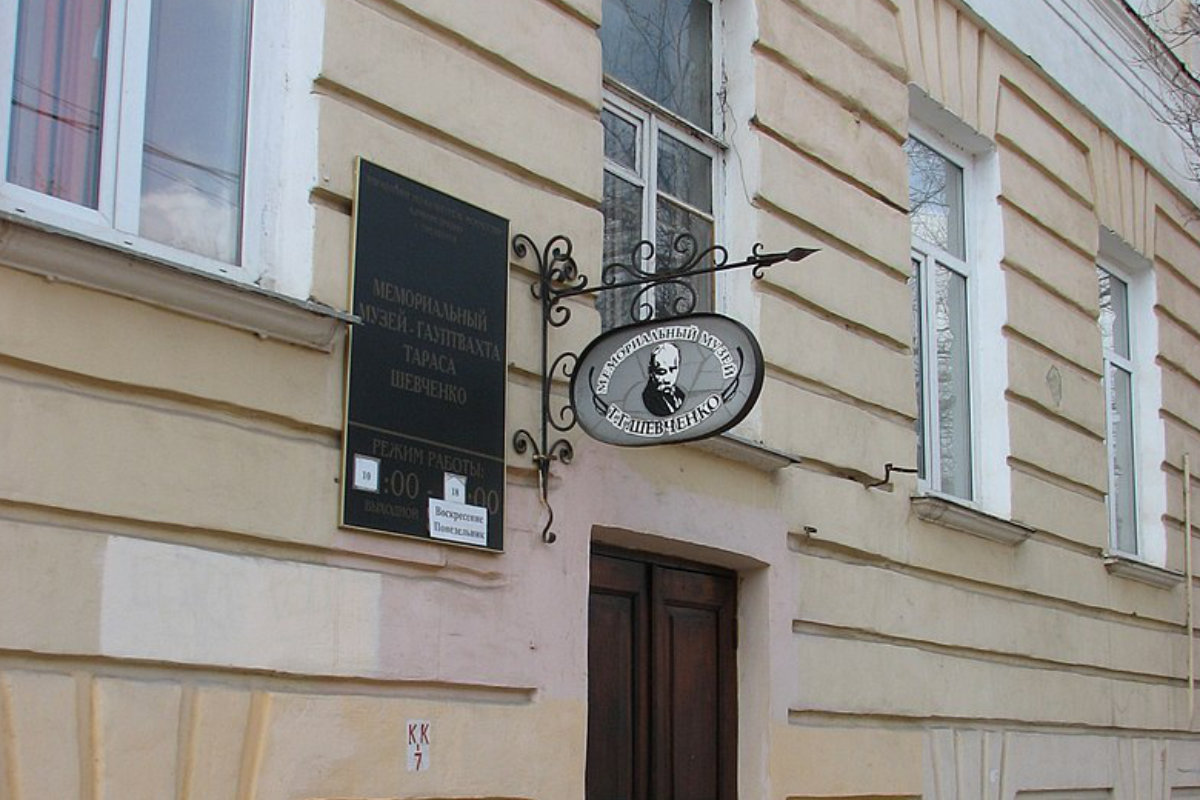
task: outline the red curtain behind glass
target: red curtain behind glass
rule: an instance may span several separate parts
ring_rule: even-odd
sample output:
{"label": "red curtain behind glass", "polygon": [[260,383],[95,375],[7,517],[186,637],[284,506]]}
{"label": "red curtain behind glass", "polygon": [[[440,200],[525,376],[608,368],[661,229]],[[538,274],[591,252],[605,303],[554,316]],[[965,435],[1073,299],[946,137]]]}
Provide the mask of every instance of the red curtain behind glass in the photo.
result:
{"label": "red curtain behind glass", "polygon": [[18,37],[10,131],[8,179],[22,186],[78,204],[97,207],[106,38],[107,0],[22,0],[18,18]]}

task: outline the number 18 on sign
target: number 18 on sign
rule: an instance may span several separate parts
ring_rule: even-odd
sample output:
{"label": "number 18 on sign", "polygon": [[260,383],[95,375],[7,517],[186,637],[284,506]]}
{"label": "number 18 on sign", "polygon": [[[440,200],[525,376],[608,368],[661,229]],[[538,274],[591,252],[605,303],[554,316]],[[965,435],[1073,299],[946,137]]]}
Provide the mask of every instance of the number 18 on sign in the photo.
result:
{"label": "number 18 on sign", "polygon": [[431,741],[431,724],[429,720],[408,720],[406,725],[407,733],[407,771],[412,772],[429,770],[429,761]]}

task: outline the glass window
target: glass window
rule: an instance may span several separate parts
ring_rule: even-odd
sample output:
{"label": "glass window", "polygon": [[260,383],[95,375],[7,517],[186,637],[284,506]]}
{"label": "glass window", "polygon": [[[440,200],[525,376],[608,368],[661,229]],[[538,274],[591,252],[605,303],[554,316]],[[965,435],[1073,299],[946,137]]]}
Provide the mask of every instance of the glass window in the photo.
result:
{"label": "glass window", "polygon": [[95,208],[98,202],[101,132],[107,47],[108,4],[102,0],[49,0],[40,3],[27,1],[20,4],[17,20],[17,40],[9,125],[7,179],[14,184],[79,205]]}
{"label": "glass window", "polygon": [[[97,213],[88,221],[227,264],[240,262],[250,44],[251,0],[21,0],[17,11],[14,68],[7,118],[5,175],[8,185]],[[48,201],[46,208],[68,212]]]}
{"label": "glass window", "polygon": [[933,244],[960,259],[966,259],[963,217],[962,192],[963,173],[962,169],[917,139],[909,138],[905,145],[909,168],[910,219],[913,236]]}
{"label": "glass window", "polygon": [[249,46],[249,0],[153,0],[145,112],[140,209],[140,234],[148,238],[232,264],[239,260],[242,185]]}
{"label": "glass window", "polygon": [[709,0],[603,0],[601,36],[604,72],[611,78],[639,92],[655,103],[706,130],[712,131],[712,7]]}
{"label": "glass window", "polygon": [[1135,465],[1133,389],[1134,368],[1130,347],[1129,288],[1125,281],[1101,267],[1097,267],[1100,305],[1100,322],[1104,355],[1104,382],[1106,401],[1107,442],[1109,465],[1109,485],[1108,500],[1112,546],[1118,551],[1133,555],[1139,554]]}
{"label": "glass window", "polygon": [[[601,34],[605,74],[610,88],[602,115],[605,161],[603,210],[605,221],[604,264],[624,264],[647,273],[687,269],[715,240],[714,199],[721,143],[707,132],[713,131],[712,80],[713,4],[706,0],[604,0]],[[712,308],[712,283],[710,275],[691,279],[686,287],[665,284],[643,294],[631,289],[598,295],[597,302],[606,329],[653,315],[671,314],[694,303],[697,311]],[[655,257],[651,257],[643,241],[652,243]],[[711,263],[701,257],[699,266]]]}
{"label": "glass window", "polygon": [[913,239],[912,274],[914,371],[918,402],[917,420],[919,476],[931,490],[971,501],[974,483],[971,393],[971,352],[969,334],[969,267],[967,262],[963,194],[963,168],[920,141],[910,138],[905,145],[909,166],[910,219]]}

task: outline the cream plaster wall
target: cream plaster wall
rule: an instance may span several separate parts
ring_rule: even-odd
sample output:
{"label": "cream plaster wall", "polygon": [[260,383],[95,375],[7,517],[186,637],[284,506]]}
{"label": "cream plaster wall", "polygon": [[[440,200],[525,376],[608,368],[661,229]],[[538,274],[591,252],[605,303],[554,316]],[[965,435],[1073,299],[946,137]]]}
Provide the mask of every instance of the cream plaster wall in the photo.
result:
{"label": "cream plaster wall", "polygon": [[[546,517],[528,461],[510,453],[505,554],[492,554],[337,529],[344,347],[322,353],[0,265],[0,798],[546,798],[582,798],[587,704],[587,580],[590,543],[599,542],[722,565],[739,572],[739,796],[743,798],[947,798],[1186,797],[1200,789],[1200,740],[1189,712],[1184,586],[1154,587],[1106,572],[1104,416],[1094,263],[1105,227],[1153,266],[1162,408],[1147,410],[1163,429],[1161,567],[1183,569],[1182,454],[1200,452],[1200,243],[1187,201],[1113,129],[984,27],[978,15],[949,0],[764,0],[731,4],[730,39],[749,48],[731,56],[737,182],[725,240],[745,247],[749,230],[769,247],[820,246],[819,255],[728,291],[729,307],[757,323],[768,379],[749,434],[794,463],[772,472],[695,447],[622,451],[573,436],[575,462],[555,465],[550,490],[557,544],[539,541]],[[338,308],[348,304],[353,160],[359,155],[500,215],[538,242],[566,232],[586,270],[601,257],[600,0],[504,0],[485,13],[464,0],[327,0],[311,97],[319,141],[310,189],[312,297]],[[995,146],[1002,244],[995,285],[1006,301],[995,325],[1007,378],[1001,396],[1007,513],[1034,531],[1022,545],[1003,545],[916,518],[909,475],[869,490],[887,462],[909,467],[915,459],[905,155],[912,83],[940,118]],[[509,431],[537,425],[537,305],[529,295],[530,265],[513,261],[510,280]],[[406,771],[404,723],[428,718],[435,732],[428,772]],[[573,303],[573,323],[553,335],[555,348],[580,348],[599,327],[587,303]]]}

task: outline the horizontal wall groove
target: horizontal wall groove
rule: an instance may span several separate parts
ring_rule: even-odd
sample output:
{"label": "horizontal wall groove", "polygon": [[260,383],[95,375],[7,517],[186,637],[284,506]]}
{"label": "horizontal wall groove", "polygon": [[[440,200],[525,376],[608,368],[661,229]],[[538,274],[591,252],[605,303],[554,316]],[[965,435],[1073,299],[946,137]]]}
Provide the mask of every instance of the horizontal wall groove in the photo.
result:
{"label": "horizontal wall groove", "polygon": [[[1200,287],[1195,283],[1191,277],[1186,274],[1179,268],[1166,259],[1157,258],[1159,268],[1175,277],[1182,285],[1184,289],[1191,298],[1192,303],[1200,303]],[[1159,303],[1163,302],[1160,294]]]}
{"label": "horizontal wall groove", "polygon": [[[886,556],[866,551],[811,535],[789,534],[788,549],[800,556],[828,559],[844,564],[889,572],[993,599],[1058,611],[1098,621],[1126,626],[1134,629],[1170,633],[1182,633],[1186,629],[1183,624],[1168,620],[1158,619],[1134,612],[1124,612],[1083,602],[1004,585],[924,566],[902,562]],[[1099,548],[1087,548],[1081,555],[1094,559],[1099,570],[1101,553]],[[1054,545],[1037,540],[1044,546]]]}
{"label": "horizontal wall groove", "polygon": [[[1178,517],[1166,513],[1163,517],[1164,525],[1171,529],[1182,537],[1184,534],[1184,520]],[[1200,538],[1200,525],[1194,522],[1192,526],[1192,538]],[[1200,582],[1200,577],[1194,574],[1192,579],[1194,584]],[[1197,623],[1195,629],[1200,631],[1200,623]]]}
{"label": "horizontal wall groove", "polygon": [[1180,365],[1176,362],[1160,355],[1156,360],[1161,369],[1175,375],[1181,380],[1192,385],[1190,387],[1200,392],[1200,380],[1184,367]]}
{"label": "horizontal wall groove", "polygon": [[782,52],[759,39],[753,46],[754,53],[779,67],[831,99],[844,110],[854,115],[898,144],[902,144],[906,138],[905,133],[894,128],[861,102],[821,80]]}
{"label": "horizontal wall groove", "polygon": [[[1174,218],[1162,203],[1155,203],[1152,213],[1155,224],[1161,223],[1187,242],[1190,248],[1194,251],[1200,248],[1200,238],[1188,231],[1186,226],[1194,224],[1195,220],[1190,214],[1186,217],[1187,222],[1181,223]],[[1161,252],[1155,252],[1153,256],[1155,261],[1159,262],[1176,274],[1180,274],[1181,266],[1168,258]],[[1180,210],[1191,204],[1184,198],[1175,193],[1175,198],[1180,204]]]}
{"label": "horizontal wall groove", "polygon": [[[566,91],[552,82],[533,73],[509,59],[483,46],[473,39],[406,6],[395,0],[355,0],[362,6],[373,10],[388,18],[413,28],[459,52],[464,52],[477,61],[493,68],[515,81],[566,105],[589,114],[597,114],[599,110],[589,99]],[[567,12],[561,4],[546,2],[546,6],[588,28],[592,35],[597,35],[593,25],[580,19],[577,13]]]}
{"label": "horizontal wall groove", "polygon": [[214,687],[286,694],[302,694],[372,696],[384,698],[400,697],[427,700],[509,705],[525,705],[533,702],[538,691],[533,687],[490,685],[438,680],[415,680],[374,676],[351,676],[296,673],[258,668],[226,666],[72,653],[58,654],[0,648],[0,671],[50,672],[56,674],[81,674],[93,679],[126,679],[161,682],[174,682],[185,686]]}
{"label": "horizontal wall groove", "polygon": [[1093,430],[1063,415],[1054,409],[1034,399],[1009,389],[1005,391],[1005,399],[1012,403],[1030,411],[1053,424],[1059,425],[1098,443],[1102,443],[1106,440],[1104,433]]}
{"label": "horizontal wall groove", "polygon": [[761,118],[755,116],[751,121],[752,128],[798,157],[812,164],[841,182],[891,210],[906,216],[909,212],[908,208],[890,199],[881,192],[853,175],[800,146],[779,130],[763,122]]}
{"label": "horizontal wall groove", "polygon": [[1082,304],[1045,280],[1040,276],[1022,265],[1007,258],[1003,258],[1001,264],[1003,269],[1018,275],[1037,287],[1041,291],[1067,306],[1068,312],[1072,312],[1093,323],[1097,320],[1096,312]]}
{"label": "horizontal wall groove", "polygon": [[857,337],[882,347],[892,352],[904,355],[911,355],[911,345],[906,341],[900,341],[882,332],[851,319],[838,314],[798,293],[777,283],[772,282],[769,277],[753,284],[762,293],[775,298],[822,321],[835,326]]}
{"label": "horizontal wall groove", "polygon": [[1053,112],[1047,109],[1022,86],[1016,82],[1008,74],[1000,73],[998,82],[1002,89],[1007,90],[1018,98],[1040,118],[1057,132],[1063,138],[1069,141],[1074,149],[1086,158],[1090,157],[1092,151],[1087,141],[1078,136],[1058,119]]}
{"label": "horizontal wall groove", "polygon": [[1028,348],[1033,350],[1059,364],[1066,366],[1085,378],[1098,382],[1102,380],[1102,374],[1074,360],[1019,329],[1005,324],[1001,331],[1008,337]]}
{"label": "horizontal wall groove", "polygon": [[[876,475],[864,472],[856,468],[836,464],[804,455],[796,455],[792,456],[796,459],[788,468],[848,481],[860,485],[865,489],[881,480],[881,475]],[[891,485],[878,487],[882,490],[892,492]]]}
{"label": "horizontal wall groove", "polygon": [[522,184],[575,203],[590,210],[600,211],[600,199],[591,197],[551,178],[542,175],[516,162],[493,153],[481,147],[449,134],[441,128],[405,114],[322,75],[313,82],[315,94],[340,102],[347,107],[378,120],[392,127],[421,136],[450,152],[499,172]]}
{"label": "horizontal wall groove", "polygon": [[[813,225],[799,215],[775,203],[771,200],[760,194],[755,196],[754,205],[766,213],[800,230],[818,242],[825,245],[870,267],[892,279],[906,284],[909,277],[907,272],[872,255],[843,239],[832,234],[828,231]],[[907,249],[905,253],[907,263]]]}
{"label": "horizontal wall groove", "polygon": [[588,17],[576,7],[569,3],[562,0],[540,0],[546,5],[557,10],[594,30],[598,29],[598,23]]}
{"label": "horizontal wall groove", "polygon": [[[506,586],[507,578],[501,573],[472,566],[456,560],[456,553],[445,551],[442,546],[421,539],[400,537],[409,553],[392,555],[269,537],[259,534],[199,527],[178,523],[112,515],[0,498],[0,521],[87,535],[120,537],[201,550],[220,555],[264,559],[282,563],[341,569],[364,573],[485,590]],[[346,531],[345,536],[379,537],[375,534]],[[333,526],[337,520],[331,519],[328,525]]]}
{"label": "horizontal wall groove", "polygon": [[[1055,287],[1047,283],[1037,275],[1017,265],[1004,261],[1001,265],[1005,271],[1017,276],[1018,280],[1023,281],[1032,286],[1062,306],[1065,313],[1074,315],[1078,321],[1094,326],[1096,330],[1096,337],[1097,351],[1101,351],[1098,318],[1098,314],[1065,295]],[[1011,327],[1012,323],[1006,323]]]}
{"label": "horizontal wall groove", "polygon": [[1095,211],[1093,200],[1084,196],[1048,168],[1039,160],[1023,148],[1018,142],[1003,134],[997,133],[995,142],[1014,157],[1019,159],[1044,178],[1048,180],[1071,198],[1075,200],[1090,211]]}
{"label": "horizontal wall groove", "polygon": [[1013,469],[1051,484],[1058,488],[1070,491],[1090,499],[1103,501],[1106,496],[1105,492],[1095,487],[1075,481],[1071,479],[1053,472],[1035,463],[1013,456],[1008,456],[1008,465]]}
{"label": "horizontal wall groove", "polygon": [[848,712],[832,710],[792,708],[788,712],[789,725],[818,728],[831,727],[859,727],[877,729],[922,730],[947,728],[967,730],[1042,734],[1090,736],[1100,735],[1126,737],[1142,741],[1148,736],[1192,742],[1200,741],[1200,735],[1181,729],[1150,729],[1143,727],[1104,726],[1085,723],[1067,723],[992,717],[957,717],[938,715],[908,715],[883,712]]}
{"label": "horizontal wall groove", "polygon": [[314,186],[309,193],[309,203],[346,216],[351,216],[353,209],[353,203],[351,198],[344,196],[322,186]]}
{"label": "horizontal wall groove", "polygon": [[855,396],[824,383],[792,371],[776,364],[768,363],[765,370],[766,376],[780,381],[803,391],[837,401],[869,414],[886,422],[898,425],[911,430],[915,424],[915,418],[894,409]]}
{"label": "horizontal wall groove", "polygon": [[1167,409],[1160,409],[1160,415],[1163,420],[1184,429],[1186,433],[1200,438],[1200,423],[1187,420]]}
{"label": "horizontal wall groove", "polygon": [[1097,252],[1092,252],[1078,243],[1065,237],[1056,230],[1042,221],[1035,215],[1015,203],[1003,193],[997,195],[997,202],[1002,206],[1021,216],[1024,220],[1036,228],[1042,233],[1052,238],[1057,242],[1087,259],[1094,262],[1097,256]]}
{"label": "horizontal wall groove", "polygon": [[[1197,329],[1193,324],[1179,316],[1173,311],[1159,302],[1154,307],[1157,314],[1185,333],[1191,338],[1197,340],[1197,344],[1200,345],[1200,329]],[[1200,305],[1199,301],[1196,305]]]}
{"label": "horizontal wall groove", "polygon": [[979,647],[907,637],[811,620],[793,619],[792,633],[812,637],[827,638],[915,650],[935,655],[962,660],[1001,665],[1018,669],[1053,672],[1127,682],[1179,688],[1187,685],[1186,678],[1105,667],[1079,662],[1062,661],[1026,654],[989,650]]}
{"label": "horizontal wall groove", "polygon": [[[838,25],[822,15],[815,12],[797,0],[784,0],[784,4],[793,12],[805,18],[821,29],[830,34],[848,48],[902,83],[909,79],[902,65],[895,65],[878,57],[874,48],[863,41],[850,30]],[[898,14],[898,10],[883,0],[879,0],[880,4],[891,10],[893,14]]]}
{"label": "horizontal wall groove", "polygon": [[222,425],[250,433],[288,440],[341,448],[341,427],[324,426],[270,411],[178,391],[103,378],[0,354],[0,382],[38,390],[71,395],[112,405],[130,407]]}

